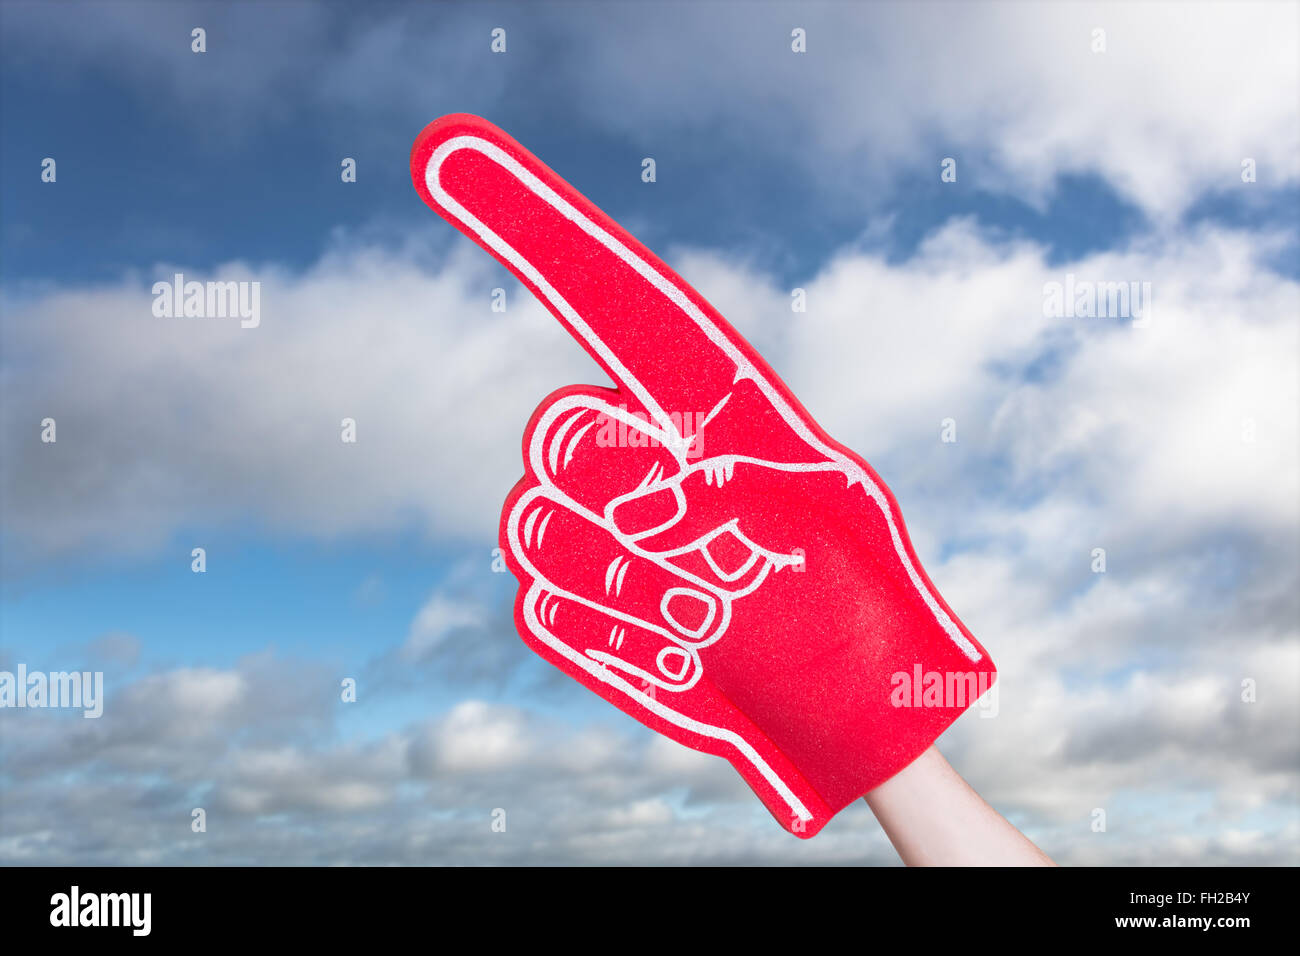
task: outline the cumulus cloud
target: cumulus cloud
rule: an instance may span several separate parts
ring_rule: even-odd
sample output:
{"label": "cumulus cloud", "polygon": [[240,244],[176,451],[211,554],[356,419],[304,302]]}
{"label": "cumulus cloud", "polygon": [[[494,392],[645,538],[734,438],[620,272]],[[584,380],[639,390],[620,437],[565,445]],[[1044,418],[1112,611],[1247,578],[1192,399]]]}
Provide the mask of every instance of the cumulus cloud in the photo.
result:
{"label": "cumulus cloud", "polygon": [[449,636],[460,630],[483,630],[485,616],[477,603],[454,598],[440,591],[433,594],[421,609],[412,623],[409,635],[401,650],[401,655],[409,660],[418,659],[436,651],[444,645]]}
{"label": "cumulus cloud", "polygon": [[[7,534],[29,559],[92,546],[119,552],[154,549],[179,527],[249,515],[268,528],[318,538],[419,524],[429,535],[492,542],[500,500],[522,471],[511,435],[545,394],[564,383],[605,379],[542,310],[515,286],[506,314],[488,309],[493,267],[463,244],[432,272],[402,254],[369,250],[331,257],[302,276],[224,269],[222,276],[261,275],[267,304],[262,327],[244,330],[231,320],[153,318],[143,283],[52,294],[16,306],[9,365],[28,385],[5,405],[4,487],[11,505]],[[1035,496],[1048,478],[1054,485],[1025,526],[1099,496],[1115,534],[1155,521],[1176,534],[1275,531],[1296,517],[1295,327],[1296,285],[1259,265],[1252,237],[1205,228],[1178,243],[1048,267],[1036,247],[991,242],[968,224],[953,223],[902,266],[859,252],[836,257],[808,286],[809,312],[791,319],[787,293],[743,266],[683,250],[677,265],[751,337],[833,435],[866,453],[904,491],[945,489],[936,499],[970,504],[954,486],[954,460],[985,466],[974,480],[989,497],[962,526],[990,534],[1005,518],[989,508]],[[1069,274],[1152,284],[1151,324],[1043,317],[1044,286]],[[36,423],[48,415],[59,422],[59,443],[42,444]],[[955,447],[933,440],[946,417],[958,423]],[[357,443],[341,442],[342,419],[357,421]]]}
{"label": "cumulus cloud", "polygon": [[[418,863],[675,861],[776,862],[789,847],[777,825],[756,826],[765,815],[727,765],[679,747],[625,721],[618,729],[575,725],[519,707],[474,699],[461,701],[440,715],[371,739],[347,740],[336,730],[313,744],[292,727],[266,719],[273,693],[240,668],[226,671],[173,670],[142,678],[111,700],[95,731],[101,736],[93,747],[74,747],[62,716],[44,710],[6,716],[6,732],[0,743],[6,806],[0,856],[7,863],[33,862],[214,864],[275,859],[284,863]],[[821,859],[869,850],[880,862],[888,861],[888,845],[870,829],[862,806],[844,841],[823,843]],[[190,826],[194,807],[205,809],[209,830],[196,834]],[[188,724],[197,709],[217,712],[211,726]],[[496,812],[505,812],[506,832],[491,828]],[[662,840],[684,829],[695,835],[691,841]],[[280,667],[312,669],[308,662],[285,660]],[[141,721],[141,701],[147,701],[152,721]]]}
{"label": "cumulus cloud", "polygon": [[[676,7],[671,18],[649,5],[552,4],[499,11],[512,39],[508,62],[485,55],[492,22],[471,7],[440,6],[436,13],[406,6],[355,20],[349,11],[294,5],[272,8],[86,4],[60,23],[27,6],[5,11],[11,57],[54,56],[109,68],[185,118],[188,104],[203,101],[202,134],[240,137],[283,120],[284,102],[302,103],[319,121],[392,137],[395,116],[414,129],[435,115],[428,106],[431,95],[448,111],[496,108],[541,82],[547,99],[605,132],[619,134],[663,157],[686,157],[703,129],[711,151],[723,144],[742,163],[755,152],[782,156],[811,180],[834,189],[833,200],[869,206],[895,178],[937,178],[941,157],[958,158],[960,182],[1041,204],[1062,175],[1096,174],[1155,221],[1169,226],[1203,194],[1241,189],[1241,161],[1254,159],[1263,190],[1300,180],[1300,132],[1293,113],[1300,63],[1293,40],[1298,27],[1296,5],[1279,3],[1109,4],[948,3],[749,5],[707,2]],[[185,39],[198,15],[213,34],[209,68],[196,71]],[[807,53],[791,53],[791,30],[807,31]],[[1099,30],[1104,32],[1105,52],[1093,52]],[[439,49],[436,68],[424,54]]]}
{"label": "cumulus cloud", "polygon": [[[814,842],[790,839],[764,812],[728,765],[656,736],[626,719],[611,727],[575,724],[512,704],[466,699],[440,715],[371,739],[349,740],[336,733],[310,744],[285,725],[242,744],[241,732],[262,723],[265,692],[252,692],[212,737],[171,731],[167,721],[193,712],[173,691],[204,681],[208,706],[228,687],[248,688],[246,674],[238,670],[202,676],[178,670],[145,678],[107,708],[102,720],[111,738],[127,730],[150,760],[141,764],[123,749],[97,749],[33,773],[13,774],[38,746],[60,752],[62,734],[44,731],[61,720],[47,712],[24,713],[21,733],[7,732],[0,752],[7,795],[0,858],[9,863],[32,862],[213,864],[275,860],[296,864],[361,863],[891,863],[897,860],[863,804],[849,808]],[[1166,738],[1157,762],[1149,749],[1102,746],[1095,760],[1076,752],[1046,760],[1033,748],[1008,753],[1008,747],[946,746],[965,771],[1003,811],[1066,863],[1278,863],[1283,832],[1261,826],[1251,817],[1295,796],[1284,788],[1289,771],[1279,767],[1272,790],[1246,765],[1222,767],[1201,786],[1226,786],[1225,806],[1210,810],[1175,785],[1214,768],[1209,756],[1190,768],[1176,764],[1201,744],[1196,725],[1227,742],[1233,722],[1211,689],[1171,685],[1124,708],[1096,693],[1077,712],[1083,737],[1119,732],[1134,740],[1201,704],[1215,704],[1191,717],[1181,756]],[[126,702],[160,690],[151,724],[139,725]],[[1009,722],[970,719],[980,743]],[[1095,834],[1087,827],[1095,807],[1108,808],[1108,833]],[[195,806],[207,813],[208,832],[189,829]],[[491,827],[504,813],[505,832]],[[1252,798],[1233,802],[1233,789]]]}
{"label": "cumulus cloud", "polygon": [[[1295,6],[1265,3],[1166,5],[936,3],[921,6],[816,4],[759,7],[739,16],[731,5],[695,5],[685,20],[656,17],[647,8],[620,11],[627,42],[610,42],[607,24],[591,25],[587,49],[598,59],[602,79],[582,100],[596,117],[650,147],[706,127],[744,156],[754,142],[787,154],[841,191],[848,182],[872,192],[901,172],[937,178],[942,156],[958,158],[959,181],[1041,203],[1061,175],[1096,174],[1158,222],[1170,223],[1205,191],[1239,189],[1242,158],[1254,158],[1274,186],[1300,178],[1300,134],[1293,114],[1298,65]],[[790,32],[795,26],[807,30],[807,54],[790,54]],[[655,67],[670,52],[680,68],[666,76]],[[589,64],[569,62],[575,85],[588,75]],[[1105,52],[1093,53],[1096,30],[1104,31]]]}
{"label": "cumulus cloud", "polygon": [[[808,312],[793,313],[784,283],[736,253],[679,246],[667,258],[759,347],[830,434],[865,454],[897,494],[926,570],[1000,666],[998,716],[967,715],[941,745],[979,790],[1063,863],[1272,863],[1296,861],[1300,476],[1296,360],[1300,286],[1268,265],[1295,235],[1175,224],[1200,197],[1240,187],[1240,160],[1255,158],[1263,191],[1297,181],[1295,5],[763,6],[738,19],[732,4],[692,6],[670,21],[635,5],[592,12],[550,5],[512,24],[513,49],[528,63],[529,35],[555,41],[547,89],[591,123],[645,149],[725,147],[780,157],[853,209],[870,208],[887,185],[958,155],[963,183],[1041,203],[1062,174],[1094,174],[1143,210],[1155,228],[1122,247],[1062,262],[1037,243],[1004,239],[962,219],[945,223],[902,263],[853,245],[832,253],[804,283]],[[3,427],[4,572],[12,576],[78,559],[109,564],[154,554],[184,530],[232,528],[317,542],[383,538],[416,529],[442,549],[479,549],[486,566],[502,498],[520,474],[518,435],[537,401],[559,385],[604,378],[540,307],[467,241],[430,250],[422,233],[377,245],[350,234],[306,271],[235,262],[198,276],[180,262],[83,289],[6,289]],[[896,858],[864,807],[852,808],[809,844],[781,833],[726,764],[654,736],[531,659],[511,632],[512,580],[476,569],[449,572],[364,671],[377,699],[398,702],[437,688],[433,716],[388,729],[340,727],[336,676],[323,664],[258,655],[234,665],[169,668],[117,681],[98,722],[36,712],[2,714],[0,859],[16,862],[889,862]],[[277,12],[294,45],[255,30],[242,81],[220,89],[243,133],[277,117],[265,89],[329,66],[321,83],[294,96],[341,122],[368,104],[430,118],[415,51],[449,42],[460,78],[486,76],[474,17],[377,18],[355,31],[333,29],[334,10]],[[72,33],[48,34],[32,7],[5,7],[6,34],[39,51],[65,43],[84,62],[109,54],[141,84],[166,75],[171,107],[212,97],[213,79],[188,70],[179,14],[139,8],[112,25],[92,7]],[[262,282],[262,325],[152,316],[150,283],[172,274]],[[1068,281],[1150,283],[1149,315],[1069,318],[1044,313],[1046,288]],[[139,640],[111,633],[87,649],[88,659],[135,667]],[[535,72],[501,70],[482,82],[485,101]],[[205,836],[188,830],[194,805],[223,819]],[[809,53],[789,53],[791,27],[809,29]],[[212,12],[218,28],[241,24],[242,9]],[[39,441],[43,418],[58,420],[58,443]],[[490,311],[494,286],[507,288],[507,312]],[[357,421],[357,444],[340,441],[342,419]],[[1106,30],[1106,53],[1090,52],[1094,28]],[[507,810],[507,833],[490,829],[495,808]]]}
{"label": "cumulus cloud", "polygon": [[[807,285],[808,313],[790,314],[787,292],[753,268],[701,250],[677,250],[675,264],[757,343],[832,434],[863,451],[898,494],[923,561],[949,601],[991,650],[1003,673],[997,718],[966,717],[944,740],[955,761],[998,806],[1068,859],[1127,862],[1257,859],[1268,851],[1252,833],[1295,806],[1300,659],[1295,654],[1297,526],[1296,285],[1260,263],[1270,239],[1205,227],[1184,237],[1051,266],[1035,245],[991,239],[968,222],[953,221],[903,264],[847,249]],[[265,527],[321,538],[399,528],[413,519],[434,539],[492,541],[501,497],[520,471],[514,435],[539,397],[567,380],[600,380],[548,315],[516,293],[505,316],[487,309],[488,267],[459,247],[440,266],[403,253],[365,251],[292,278],[265,272],[276,304],[257,331],[151,317],[141,284],[51,295],[23,304],[22,350],[33,387],[5,408],[12,435],[52,407],[61,427],[57,460],[34,439],[5,461],[11,528],[30,552],[50,554],[92,532],[113,554],[150,548],[181,526],[250,514]],[[304,745],[293,735],[329,727],[321,702],[284,701],[258,737],[229,750],[267,665],[228,672],[193,669],[146,677],[122,693],[102,726],[60,732],[16,775],[26,778],[105,761],[137,770],[171,768],[175,788],[206,787],[214,805],[232,813],[370,814],[415,812],[399,798],[402,781],[420,781],[433,808],[470,819],[500,804],[503,791],[582,820],[550,831],[559,858],[669,860],[652,842],[671,815],[673,828],[752,802],[725,764],[648,741],[540,722],[524,708],[469,699],[396,740]],[[482,571],[450,574],[372,669],[399,694],[417,674],[444,687],[495,673],[502,687],[526,655],[510,637],[510,582],[491,590]],[[1045,316],[1044,287],[1066,275],[1152,283],[1150,320]],[[1086,823],[1098,806],[1130,823],[1183,791],[1213,795],[1212,825],[1190,811],[1100,851]],[[747,855],[711,842],[712,859],[820,859],[879,850],[863,832],[820,851],[794,850],[760,836]],[[339,443],[337,419],[358,419],[359,445]],[[957,422],[957,442],[940,441],[943,419]],[[1242,680],[1257,682],[1257,700],[1242,700]],[[1106,573],[1094,573],[1095,548],[1106,549]]]}
{"label": "cumulus cloud", "polygon": [[[238,320],[154,318],[149,283],[135,279],[110,287],[58,293],[11,307],[6,364],[23,383],[3,411],[4,436],[15,453],[4,458],[3,483],[12,506],[7,516],[10,565],[88,549],[140,553],[159,546],[179,526],[202,514],[214,524],[247,516],[278,532],[323,537],[421,524],[427,533],[493,541],[500,500],[522,472],[517,445],[500,437],[518,431],[542,396],[569,380],[604,377],[579,350],[571,348],[540,307],[511,283],[508,312],[491,312],[491,288],[503,280],[498,269],[463,245],[433,273],[401,254],[330,255],[304,276],[233,266],[216,270],[219,279],[262,282],[262,319],[259,328],[241,329]],[[38,424],[48,416],[58,423],[57,443],[41,443]],[[342,442],[343,419],[356,421],[356,443]],[[154,271],[170,282],[171,266]]]}

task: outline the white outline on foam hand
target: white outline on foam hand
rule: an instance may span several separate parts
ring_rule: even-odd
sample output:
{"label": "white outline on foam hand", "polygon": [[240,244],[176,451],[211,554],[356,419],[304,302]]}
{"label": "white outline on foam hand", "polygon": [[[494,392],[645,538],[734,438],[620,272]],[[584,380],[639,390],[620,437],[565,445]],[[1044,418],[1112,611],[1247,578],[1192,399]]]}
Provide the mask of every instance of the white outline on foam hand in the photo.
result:
{"label": "white outline on foam hand", "polygon": [[[824,444],[729,339],[684,294],[656,270],[569,203],[500,147],[477,136],[461,135],[441,143],[429,156],[424,181],[431,196],[490,248],[526,276],[654,418],[661,442],[682,462],[690,442],[681,435],[657,401],[534,266],[440,187],[439,172],[448,155],[463,149],[475,151],[504,168],[535,195],[614,254],[673,303],[737,366],[735,382],[750,378],[783,420],[809,447],[828,460],[824,463],[776,463],[743,456],[719,456],[708,463],[721,480],[741,461],[789,471],[840,471],[851,485],[859,483],[885,516],[897,555],[914,586],[951,641],[974,663],[983,657],[939,605],[909,559],[885,496],[863,469],[840,452]],[[641,626],[646,623],[555,588],[547,588],[519,545],[517,516],[545,490],[548,472],[540,465],[540,446],[547,431],[539,421],[529,453],[537,478],[544,483],[521,496],[506,526],[514,557],[535,577],[524,606],[524,618],[534,635],[599,679],[614,686],[663,719],[700,735],[732,743],[756,768],[801,820],[811,820],[813,816],[747,741],[732,731],[703,723],[664,706],[611,671],[604,663],[583,655],[553,635],[538,617],[534,605],[538,592],[550,590]],[[718,597],[722,620],[714,641],[725,629],[730,617],[730,602],[710,586],[706,590]],[[574,508],[624,540],[606,516],[595,516],[579,505]],[[756,588],[771,568],[767,567],[744,593]],[[680,645],[678,637],[660,628],[652,628]],[[692,578],[674,565],[673,574]],[[691,685],[701,674],[697,663]],[[574,405],[587,403],[577,395]],[[633,546],[634,552],[650,556]]]}

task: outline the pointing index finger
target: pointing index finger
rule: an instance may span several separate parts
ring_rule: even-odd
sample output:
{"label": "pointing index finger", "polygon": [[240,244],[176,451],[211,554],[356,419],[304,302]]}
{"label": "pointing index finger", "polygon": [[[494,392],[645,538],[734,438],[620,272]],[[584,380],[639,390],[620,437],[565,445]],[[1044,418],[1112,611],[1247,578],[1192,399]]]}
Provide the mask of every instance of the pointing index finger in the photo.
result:
{"label": "pointing index finger", "polygon": [[456,113],[432,122],[417,138],[411,156],[414,185],[423,200],[504,264],[535,294],[620,385],[630,390],[664,429],[673,431],[672,416],[709,412],[725,398],[738,378],[755,376],[749,347],[693,289],[614,221],[501,130],[479,117]]}

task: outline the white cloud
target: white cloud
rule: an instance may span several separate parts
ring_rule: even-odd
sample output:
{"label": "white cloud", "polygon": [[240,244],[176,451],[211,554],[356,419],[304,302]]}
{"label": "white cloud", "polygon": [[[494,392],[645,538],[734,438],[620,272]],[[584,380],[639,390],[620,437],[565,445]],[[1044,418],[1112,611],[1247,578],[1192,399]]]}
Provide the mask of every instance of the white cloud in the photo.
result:
{"label": "white cloud", "polygon": [[[991,534],[1011,520],[1027,535],[1049,514],[1107,537],[1206,533],[1234,528],[1267,535],[1296,516],[1296,286],[1256,263],[1254,239],[1207,229],[1176,243],[1048,267],[1036,247],[991,245],[967,224],[953,223],[902,266],[854,252],[838,256],[808,286],[808,313],[791,315],[786,292],[761,275],[703,254],[680,254],[679,267],[757,343],[824,426],[882,468],[894,489],[926,504],[905,511],[922,541],[936,532],[929,521]],[[515,439],[538,400],[559,385],[604,377],[539,307],[512,284],[509,312],[491,314],[486,290],[499,274],[463,242],[441,267],[429,273],[399,252],[335,255],[301,277],[259,272],[265,285],[263,327],[248,330],[214,319],[155,319],[143,283],[52,294],[13,308],[9,366],[28,383],[5,404],[7,533],[26,559],[78,552],[148,553],[182,527],[222,527],[244,516],[275,532],[318,538],[420,527],[437,539],[495,541],[499,503],[522,470]],[[1150,329],[1093,319],[1044,319],[1041,289],[1066,274],[1152,282],[1154,310]],[[1008,468],[991,499],[954,465],[989,466],[996,458]],[[1047,354],[1058,370],[1041,381],[1023,379],[1021,368]],[[48,415],[59,422],[59,443],[42,445],[37,424]],[[957,420],[957,445],[937,442],[941,420]],[[357,444],[340,441],[343,418],[357,421]],[[1052,484],[1027,513],[1022,498]]]}
{"label": "white cloud", "polygon": [[519,765],[530,752],[531,735],[525,715],[515,710],[490,705],[484,701],[466,700],[456,705],[445,718],[430,728],[427,742],[435,769],[454,772],[498,770]]}
{"label": "white cloud", "polygon": [[[742,149],[744,140],[797,155],[840,187],[847,179],[871,190],[901,171],[937,178],[942,155],[959,159],[959,181],[1039,202],[1057,175],[1095,172],[1158,221],[1168,222],[1205,191],[1241,189],[1241,159],[1254,157],[1269,184],[1293,183],[1300,175],[1300,132],[1295,117],[1297,9],[1291,4],[952,4],[900,5],[806,5],[794,17],[781,7],[747,11],[741,23],[727,5],[697,7],[695,21],[653,21],[643,10],[626,13],[637,28],[630,44],[592,41],[603,78],[587,101],[599,119],[651,143],[707,123]],[[809,31],[807,54],[789,53],[788,31],[795,20]],[[653,68],[669,47],[681,69],[666,77]],[[1094,28],[1106,30],[1107,52],[1091,53]],[[723,95],[698,96],[702,87]]]}
{"label": "white cloud", "polygon": [[[511,71],[487,54],[487,28],[474,13],[454,6],[432,15],[410,9],[353,22],[346,11],[296,7],[204,9],[214,46],[201,70],[184,42],[195,13],[147,4],[66,6],[63,20],[35,8],[6,13],[11,57],[58,55],[113,69],[181,118],[193,117],[203,135],[243,138],[262,126],[282,124],[286,109],[309,110],[317,121],[389,139],[395,117],[417,129],[431,118],[430,97],[465,108],[544,99],[550,110],[584,119],[607,135],[615,131],[671,163],[708,129],[710,145],[733,152],[723,161],[742,164],[756,152],[781,155],[802,167],[832,202],[870,205],[895,178],[937,179],[942,157],[958,158],[959,182],[1041,204],[1061,174],[1096,174],[1163,226],[1207,192],[1266,189],[1300,180],[1300,128],[1295,117],[1295,92],[1300,83],[1297,7],[1287,3],[988,3],[739,5],[702,1],[665,17],[649,4],[600,7],[559,3],[511,11]],[[1243,158],[1257,161],[1258,184],[1246,187],[1239,179]],[[807,29],[807,53],[790,52],[792,26]],[[1091,52],[1096,29],[1105,30],[1106,53]],[[438,69],[419,54],[438,48]]]}
{"label": "white cloud", "polygon": [[484,611],[479,603],[456,599],[439,591],[434,593],[418,612],[401,652],[407,659],[417,659],[437,650],[450,633],[463,628],[481,629],[487,620]]}
{"label": "white cloud", "polygon": [[248,693],[247,681],[239,672],[223,671],[207,668],[182,668],[163,675],[151,676],[132,686],[127,697],[127,707],[135,704],[163,709],[169,712],[174,722],[171,726],[206,728],[230,715]]}
{"label": "white cloud", "polygon": [[[1300,661],[1296,653],[1297,400],[1295,366],[1297,285],[1259,264],[1272,239],[1212,229],[1050,267],[1032,244],[997,244],[965,222],[953,222],[902,265],[846,250],[807,285],[809,312],[790,314],[787,291],[747,266],[695,251],[673,257],[683,273],[749,334],[832,434],[865,453],[899,496],[923,562],[959,615],[989,647],[1003,675],[998,718],[966,717],[943,741],[957,765],[997,805],[1069,859],[1134,862],[1206,851],[1228,861],[1259,856],[1256,820],[1294,804]],[[432,272],[407,253],[341,255],[298,278],[267,272],[266,318],[258,331],[152,318],[140,284],[49,295],[21,306],[20,353],[32,386],[6,406],[6,426],[20,432],[48,412],[61,421],[56,449],[31,440],[6,462],[12,528],[49,553],[89,535],[109,554],[145,550],[174,531],[247,514],[272,530],[316,537],[397,532],[413,520],[438,541],[494,541],[499,501],[520,471],[516,436],[537,400],[556,385],[600,376],[539,307],[515,294],[505,316],[493,316],[481,291],[497,280],[464,244]],[[642,736],[634,753],[601,729],[542,728],[526,711],[468,699],[409,738],[411,770],[453,808],[490,797],[492,781],[530,772],[556,778],[537,799],[578,802],[605,830],[573,833],[565,852],[596,860],[642,855],[657,824],[629,831],[631,813],[663,817],[666,794],[685,784],[701,807],[751,803],[727,765]],[[126,717],[32,766],[109,755],[128,767],[169,766],[176,756],[143,729],[158,720],[195,755],[223,752],[213,734],[270,687],[265,663],[234,676],[189,670],[149,679],[126,694]],[[391,768],[329,773],[335,756],[315,754],[311,769],[280,774],[257,762],[224,770],[217,795],[245,814],[294,808],[362,813],[395,800]],[[447,678],[506,624],[481,590],[452,574],[419,612],[403,645]],[[1153,323],[1043,317],[1043,285],[1066,274],[1153,283]],[[1173,812],[1143,840],[1089,843],[1088,815],[1098,806],[1127,819],[1198,792],[1215,805]],[[336,421],[357,417],[359,445],[339,444]],[[958,443],[940,442],[942,418],[958,420]],[[1240,701],[1241,679],[1258,680],[1259,702]],[[1106,574],[1090,569],[1093,547],[1107,549]],[[281,703],[280,727],[295,727],[291,704]],[[199,779],[200,768],[175,764],[180,779]],[[321,779],[309,794],[291,781]],[[1205,840],[1178,842],[1199,826]]]}
{"label": "white cloud", "polygon": [[[603,374],[575,348],[536,303],[511,282],[508,312],[491,313],[489,289],[503,280],[500,271],[462,243],[437,272],[427,273],[404,255],[373,252],[328,257],[302,277],[231,265],[217,275],[263,282],[261,327],[242,330],[236,320],[154,318],[147,283],[136,281],[86,291],[58,292],[6,310],[8,366],[27,383],[4,406],[5,438],[16,454],[4,456],[4,484],[11,503],[6,530],[28,560],[95,549],[138,554],[157,548],[179,527],[195,521],[216,528],[244,517],[282,534],[324,537],[422,525],[429,534],[494,542],[500,501],[522,471],[516,439],[533,408],[548,392],[574,379],[603,381]],[[38,423],[48,415],[58,422],[57,444],[40,443]],[[345,417],[356,421],[356,444],[340,440]]]}

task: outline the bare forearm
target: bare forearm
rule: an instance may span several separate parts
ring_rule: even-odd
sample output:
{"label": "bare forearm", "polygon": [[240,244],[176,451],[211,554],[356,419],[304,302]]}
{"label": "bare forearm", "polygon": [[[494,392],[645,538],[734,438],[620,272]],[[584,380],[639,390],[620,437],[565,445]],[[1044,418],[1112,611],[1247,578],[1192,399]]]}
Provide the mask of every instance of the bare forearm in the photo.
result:
{"label": "bare forearm", "polygon": [[935,747],[931,747],[909,766],[864,797],[905,864],[912,866],[1055,866],[1052,860],[982,799],[948,763]]}

